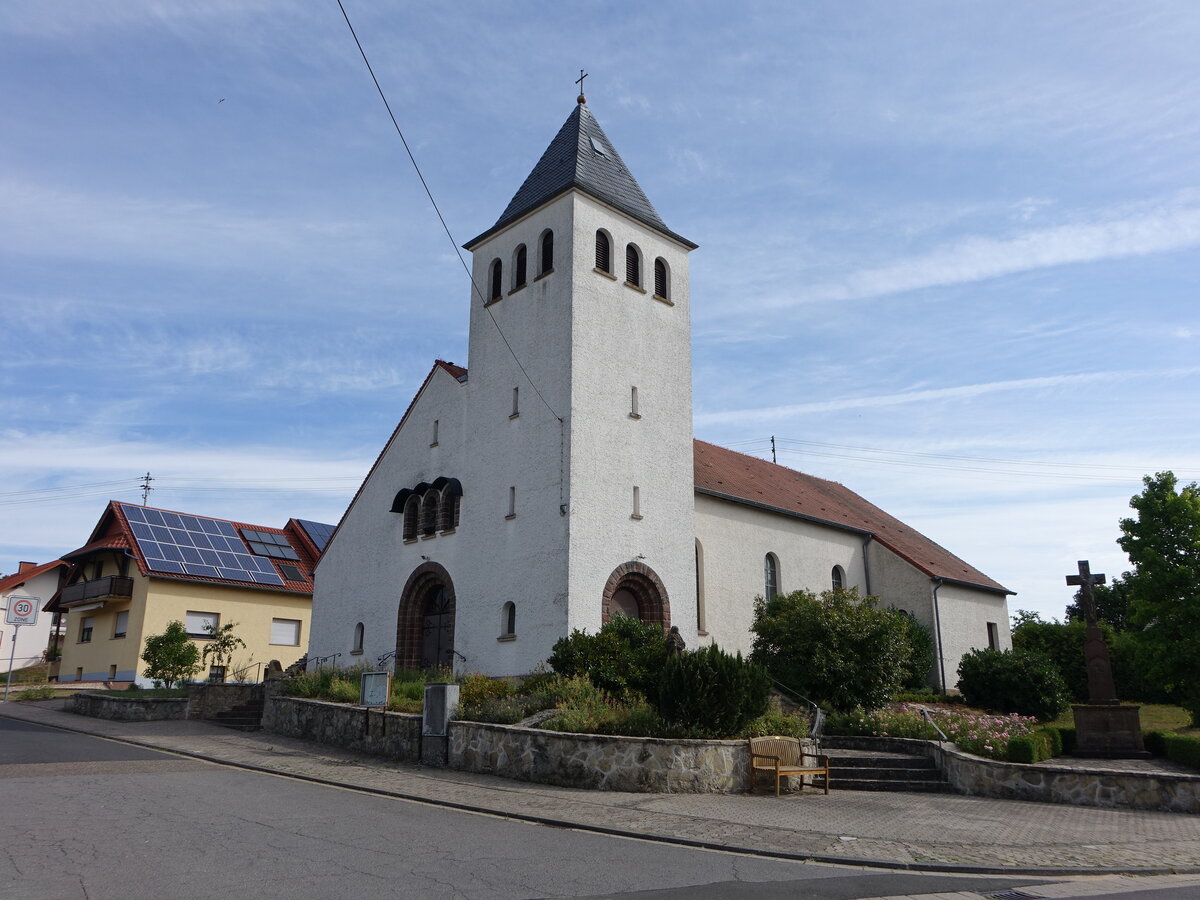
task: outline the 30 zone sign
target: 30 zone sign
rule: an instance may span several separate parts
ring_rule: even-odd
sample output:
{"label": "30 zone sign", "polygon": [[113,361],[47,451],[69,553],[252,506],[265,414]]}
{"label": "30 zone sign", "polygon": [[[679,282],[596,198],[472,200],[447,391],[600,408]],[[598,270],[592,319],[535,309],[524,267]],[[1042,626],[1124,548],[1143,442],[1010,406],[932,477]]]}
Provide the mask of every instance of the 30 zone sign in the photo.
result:
{"label": "30 zone sign", "polygon": [[9,598],[9,604],[5,620],[8,624],[17,625],[31,625],[36,623],[38,608],[38,602],[36,598],[21,596],[14,596]]}

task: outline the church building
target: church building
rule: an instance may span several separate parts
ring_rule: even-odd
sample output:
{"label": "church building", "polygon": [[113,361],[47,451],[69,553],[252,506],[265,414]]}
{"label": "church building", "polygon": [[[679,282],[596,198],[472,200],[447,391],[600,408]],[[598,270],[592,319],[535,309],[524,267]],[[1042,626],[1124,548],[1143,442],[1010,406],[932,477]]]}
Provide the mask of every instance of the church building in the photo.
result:
{"label": "church building", "polygon": [[730,651],[749,651],[755,596],[852,585],[916,616],[934,633],[938,659],[929,683],[953,688],[960,655],[974,647],[1010,647],[1006,596],[1012,592],[841,485],[693,439],[688,255],[697,245],[667,227],[580,96],[574,110],[493,226],[464,246],[473,255],[468,368],[437,360],[333,533],[316,569],[309,654],[404,669],[442,664],[462,673],[525,674],[547,658],[555,641],[576,629],[593,632],[615,614],[678,628],[689,648],[713,642]]}

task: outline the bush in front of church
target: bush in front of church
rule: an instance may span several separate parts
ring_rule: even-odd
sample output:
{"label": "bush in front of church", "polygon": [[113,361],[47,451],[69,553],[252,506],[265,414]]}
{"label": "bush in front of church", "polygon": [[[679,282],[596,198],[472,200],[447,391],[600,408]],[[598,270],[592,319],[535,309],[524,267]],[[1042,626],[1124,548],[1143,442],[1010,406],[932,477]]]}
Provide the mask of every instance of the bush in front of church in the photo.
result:
{"label": "bush in front of church", "polygon": [[968,705],[992,712],[1015,713],[1046,721],[1056,718],[1069,704],[1070,696],[1069,689],[1054,663],[1046,656],[1032,651],[979,649],[962,656],[958,670],[959,678],[958,686]]}
{"label": "bush in front of church", "polygon": [[678,654],[669,659],[661,674],[658,689],[658,711],[665,723],[677,726],[697,737],[727,737],[739,734],[752,722],[767,711],[771,688],[771,678],[762,666],[742,658],[740,653],[733,657],[714,644],[689,653]]}
{"label": "bush in front of church", "polygon": [[866,710],[880,709],[898,689],[909,672],[914,652],[905,615],[897,610],[879,608],[877,597],[860,595],[856,588],[827,590],[819,596],[808,590],[776,595],[768,600],[756,597],[752,659],[764,665],[771,677],[790,690],[832,710],[847,711],[860,707]]}
{"label": "bush in front of church", "polygon": [[631,617],[615,616],[593,635],[577,629],[554,644],[548,663],[555,673],[568,677],[586,675],[594,685],[614,698],[621,699],[641,695],[653,702],[657,695],[658,678],[668,658],[668,649],[665,635],[661,625],[643,623]]}

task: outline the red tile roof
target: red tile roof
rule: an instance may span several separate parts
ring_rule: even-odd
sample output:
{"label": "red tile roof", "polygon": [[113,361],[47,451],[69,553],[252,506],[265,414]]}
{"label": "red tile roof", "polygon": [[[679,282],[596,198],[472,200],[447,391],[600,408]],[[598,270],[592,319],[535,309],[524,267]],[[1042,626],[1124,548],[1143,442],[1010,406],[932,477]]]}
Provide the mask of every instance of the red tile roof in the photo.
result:
{"label": "red tile roof", "polygon": [[962,582],[993,591],[1013,593],[931,540],[838,483],[818,478],[754,457],[697,440],[694,444],[695,485],[698,490],[740,502],[747,502],[872,536],[878,542],[930,577]]}
{"label": "red tile roof", "polygon": [[51,562],[35,566],[0,579],[0,593],[7,592],[54,568],[69,566],[62,560],[55,560]]}

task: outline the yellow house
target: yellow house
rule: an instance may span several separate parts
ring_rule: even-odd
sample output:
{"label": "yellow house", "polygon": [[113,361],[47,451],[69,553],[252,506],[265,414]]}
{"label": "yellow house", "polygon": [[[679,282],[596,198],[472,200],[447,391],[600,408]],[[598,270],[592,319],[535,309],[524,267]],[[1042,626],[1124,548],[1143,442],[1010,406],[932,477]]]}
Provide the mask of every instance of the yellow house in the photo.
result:
{"label": "yellow house", "polygon": [[62,558],[71,565],[62,587],[44,609],[65,614],[59,682],[146,682],[141,656],[146,636],[162,633],[171,620],[180,620],[201,649],[216,629],[233,622],[235,635],[246,643],[225,666],[208,665],[200,675],[218,680],[257,680],[265,663],[276,658],[286,667],[304,656],[310,622],[313,567],[333,526],[294,518],[280,529],[111,501],[85,545]]}

